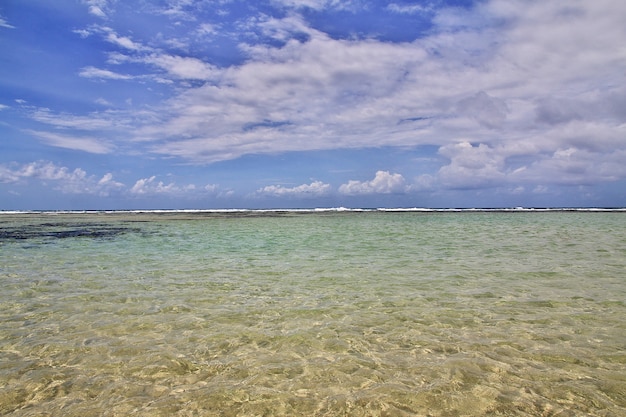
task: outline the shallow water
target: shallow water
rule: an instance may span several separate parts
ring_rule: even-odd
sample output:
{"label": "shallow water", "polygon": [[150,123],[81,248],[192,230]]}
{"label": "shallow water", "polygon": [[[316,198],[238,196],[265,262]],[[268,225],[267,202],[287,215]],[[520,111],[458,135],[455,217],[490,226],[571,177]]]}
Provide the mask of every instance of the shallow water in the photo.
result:
{"label": "shallow water", "polygon": [[468,415],[623,416],[626,408],[626,214],[577,212],[517,213],[382,213],[378,212],[248,213],[120,213],[0,214],[0,414],[15,416],[212,416],[308,415],[313,416],[449,416]]}

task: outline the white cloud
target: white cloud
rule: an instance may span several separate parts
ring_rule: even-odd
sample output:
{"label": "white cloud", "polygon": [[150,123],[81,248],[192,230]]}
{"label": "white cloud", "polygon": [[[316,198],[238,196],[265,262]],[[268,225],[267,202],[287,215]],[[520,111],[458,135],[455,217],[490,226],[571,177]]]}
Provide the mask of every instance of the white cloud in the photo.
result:
{"label": "white cloud", "polygon": [[146,49],[140,44],[134,41],[127,37],[122,36],[118,36],[115,32],[108,28],[104,28],[108,33],[106,37],[107,41],[123,48],[133,51],[138,51]]}
{"label": "white cloud", "polygon": [[331,185],[319,181],[315,181],[310,184],[304,184],[293,187],[286,187],[279,185],[274,185],[266,186],[257,190],[257,194],[268,195],[280,197],[288,196],[291,197],[317,197],[327,195],[331,189]]}
{"label": "white cloud", "polygon": [[215,184],[208,184],[204,186],[204,190],[210,193],[214,193],[215,192],[219,189],[219,185]]}
{"label": "white cloud", "polygon": [[203,23],[199,25],[200,26],[196,29],[196,33],[201,36],[214,35],[218,33],[218,26],[214,24],[207,23]]}
{"label": "white cloud", "polygon": [[[136,181],[136,182],[130,190],[131,193],[138,194],[146,194],[150,192],[151,192],[152,188],[148,188],[149,184],[151,184],[156,178],[156,176],[152,176],[152,177],[140,179]],[[159,184],[163,184],[162,182]]]}
{"label": "white cloud", "polygon": [[523,170],[519,170],[510,176],[512,181],[546,184],[571,185],[580,184],[589,185],[594,183],[615,181],[626,177],[626,150],[619,150],[599,157],[597,153],[587,150],[570,147],[566,149],[558,149],[550,155],[545,155],[541,158],[537,158]]}
{"label": "white cloud", "polygon": [[114,180],[112,173],[107,173],[98,181],[96,177],[88,175],[87,172],[80,168],[72,170],[66,167],[57,165],[48,161],[37,161],[21,165],[0,165],[0,182],[9,183],[16,183],[21,181],[38,180],[45,184],[49,182],[53,182],[53,188],[67,194],[91,194],[103,196],[107,196],[111,193],[120,191],[124,188],[124,184]]}
{"label": "white cloud", "polygon": [[14,183],[18,181],[19,181],[20,177],[17,172],[2,164],[0,164],[0,183]]}
{"label": "white cloud", "polygon": [[65,167],[59,167],[51,162],[41,161],[24,164],[20,169],[16,171],[17,177],[24,178],[36,178],[44,180],[74,180],[78,178],[85,178],[85,171],[79,168],[78,168],[71,172]]}
{"label": "white cloud", "polygon": [[444,146],[439,149],[439,154],[451,160],[449,165],[444,166],[439,170],[438,177],[441,182],[448,188],[476,188],[497,185],[503,180],[504,157],[503,155],[487,145],[481,144],[474,146],[467,142],[462,142],[457,144]]}
{"label": "white cloud", "polygon": [[[583,147],[570,146],[553,150],[554,143],[548,137],[537,143],[530,142],[520,146],[505,143],[494,147],[484,144],[471,145],[467,141],[440,147],[439,154],[450,160],[449,164],[442,166],[434,178],[436,184],[451,189],[475,189],[487,187],[498,187],[528,184],[538,184],[533,192],[546,192],[545,184],[560,185],[590,184],[615,181],[626,178],[626,150],[617,148],[610,151],[584,145],[594,143],[588,136],[579,142]],[[510,161],[517,161],[516,165]]]}
{"label": "white cloud", "polygon": [[404,177],[400,174],[396,173],[392,174],[388,171],[377,171],[374,179],[362,182],[355,180],[350,180],[347,184],[342,184],[339,188],[339,192],[343,194],[352,195],[381,194],[404,193],[407,191],[407,187]]}
{"label": "white cloud", "polygon": [[309,8],[317,10],[321,10],[327,6],[328,0],[273,0],[274,3],[280,5],[292,8]]}
{"label": "white cloud", "polygon": [[98,181],[98,185],[104,185],[113,184],[117,186],[123,185],[120,183],[116,182],[113,180],[113,176],[111,173],[107,173]]}
{"label": "white cloud", "polygon": [[140,195],[183,195],[194,192],[196,189],[195,185],[191,184],[184,186],[179,186],[172,182],[167,184],[161,181],[156,182],[156,176],[153,176],[137,180],[133,187],[129,190],[131,194]]}
{"label": "white cloud", "polygon": [[197,19],[194,12],[207,5],[212,6],[216,4],[224,3],[224,0],[205,2],[200,2],[193,0],[166,0],[163,6],[157,8],[156,12],[177,20],[196,21]]}
{"label": "white cloud", "polygon": [[[250,23],[253,27],[252,30],[259,30],[264,35],[282,41],[286,41],[299,34],[314,35],[316,31],[311,29],[301,17],[296,15],[292,15],[281,18],[267,17],[258,20],[256,19]],[[247,46],[243,45],[241,46],[245,48]]]}
{"label": "white cloud", "polygon": [[131,39],[130,37],[120,35],[111,27],[99,25],[91,25],[86,28],[72,30],[72,32],[77,34],[82,38],[86,38],[93,35],[100,35],[107,42],[118,47],[122,48],[128,52],[134,53],[150,51],[154,48],[152,48],[144,45]]}
{"label": "white cloud", "polygon": [[108,107],[112,107],[113,105],[112,103],[105,99],[101,97],[97,99],[94,102],[97,104]]}
{"label": "white cloud", "polygon": [[90,175],[82,168],[71,169],[48,161],[37,161],[19,165],[18,163],[0,164],[0,183],[11,184],[27,184],[33,181],[38,181],[42,184],[65,194],[84,194],[105,197],[115,194],[119,195],[126,194],[137,196],[153,196],[157,195],[180,198],[193,198],[212,194],[218,197],[229,197],[233,195],[233,191],[227,190],[220,193],[218,185],[209,184],[199,189],[194,184],[178,185],[172,182],[166,183],[157,180],[156,176],[140,179],[130,188],[115,179],[113,174],[109,172],[100,177]]}
{"label": "white cloud", "polygon": [[94,5],[89,7],[89,12],[94,15],[100,17],[106,17],[106,15],[102,9],[99,7]]}
{"label": "white cloud", "polygon": [[92,33],[90,30],[84,29],[77,29],[72,31],[75,33],[79,35],[83,39],[88,37],[92,35]]}
{"label": "white cloud", "polygon": [[128,62],[133,62],[133,58],[131,56],[117,52],[110,52],[106,55],[108,56],[107,61],[108,64],[117,65],[122,64]]}

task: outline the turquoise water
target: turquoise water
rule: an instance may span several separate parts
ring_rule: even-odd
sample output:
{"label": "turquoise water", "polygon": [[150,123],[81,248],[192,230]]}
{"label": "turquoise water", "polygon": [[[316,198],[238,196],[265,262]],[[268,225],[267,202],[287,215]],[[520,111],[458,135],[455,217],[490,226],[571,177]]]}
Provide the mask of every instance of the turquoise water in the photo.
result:
{"label": "turquoise water", "polygon": [[111,213],[1,214],[0,222],[0,414],[12,416],[454,416],[465,415],[626,416],[626,212],[521,212],[397,213],[371,212]]}

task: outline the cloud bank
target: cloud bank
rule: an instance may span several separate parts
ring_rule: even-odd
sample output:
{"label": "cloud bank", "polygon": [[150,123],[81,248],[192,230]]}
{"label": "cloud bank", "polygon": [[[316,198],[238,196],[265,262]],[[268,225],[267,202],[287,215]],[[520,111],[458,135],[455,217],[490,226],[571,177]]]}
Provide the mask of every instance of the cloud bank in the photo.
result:
{"label": "cloud bank", "polygon": [[[327,179],[299,185],[302,179],[255,185],[256,196],[293,197],[340,195],[402,194],[431,190],[472,190],[503,187],[514,193],[529,189],[545,193],[554,185],[588,185],[626,180],[626,85],[623,81],[626,61],[626,5],[612,0],[568,1],[489,0],[474,3],[469,7],[446,7],[442,3],[392,2],[380,9],[395,16],[429,22],[422,31],[403,41],[392,41],[373,33],[338,34],[314,18],[339,12],[356,16],[375,6],[360,2],[272,0],[265,5],[276,12],[233,15],[232,3],[167,1],[150,5],[142,3],[136,11],[110,0],[83,0],[84,6],[94,22],[72,31],[83,41],[98,45],[100,55],[77,67],[75,74],[86,83],[108,85],[141,93],[126,99],[100,94],[92,100],[101,107],[87,111],[59,110],[18,102],[16,109],[39,125],[23,131],[49,146],[95,154],[142,155],[192,166],[207,166],[252,155],[279,155],[293,152],[374,149],[434,149],[428,171],[416,167],[376,165],[333,183]],[[126,191],[137,195],[194,193],[206,186],[189,187],[160,181],[147,172]],[[171,25],[157,31],[121,24],[113,18],[123,9],[127,14],[140,13]],[[158,98],[136,104],[144,95]],[[1,17],[0,26],[13,28]],[[225,18],[203,20],[199,15]]]}
{"label": "cloud bank", "polygon": [[[573,1],[567,2],[492,1],[478,4],[474,10],[444,9],[437,12],[437,25],[430,36],[403,43],[388,43],[373,39],[337,40],[316,29],[296,13],[282,18],[267,18],[251,23],[259,31],[284,43],[276,45],[241,43],[240,47],[247,57],[241,65],[218,67],[196,58],[176,55],[119,34],[110,28],[91,29],[93,34],[120,48],[121,52],[111,52],[110,68],[84,67],[80,76],[105,80],[127,80],[132,77],[114,69],[118,63],[129,62],[161,70],[157,73],[146,71],[142,77],[162,77],[173,81],[200,80],[207,82],[183,88],[154,111],[153,118],[137,127],[131,140],[142,143],[152,153],[186,159],[196,163],[209,163],[249,154],[358,147],[439,145],[444,156],[455,146],[457,155],[442,173],[445,182],[453,171],[502,179],[509,155],[541,155],[544,166],[557,151],[573,148],[604,158],[623,146],[625,88],[621,82],[626,61],[623,19],[625,6],[601,0],[596,2]],[[476,172],[468,165],[459,166],[460,158],[474,158],[475,148],[457,145],[470,142],[495,150],[481,155],[490,160]],[[102,15],[106,2],[88,2],[91,13]],[[388,6],[396,12],[418,12],[417,6]],[[313,2],[306,7],[319,8],[335,6],[333,2]],[[618,10],[606,14],[606,7]]]}

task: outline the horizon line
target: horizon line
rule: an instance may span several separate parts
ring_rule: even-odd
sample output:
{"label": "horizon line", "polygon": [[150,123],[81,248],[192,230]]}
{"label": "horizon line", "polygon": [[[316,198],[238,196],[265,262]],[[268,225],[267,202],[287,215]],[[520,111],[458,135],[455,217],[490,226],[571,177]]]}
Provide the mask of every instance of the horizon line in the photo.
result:
{"label": "horizon line", "polygon": [[302,213],[345,212],[469,212],[564,212],[568,211],[579,212],[617,212],[626,211],[626,207],[498,207],[388,207],[380,207],[376,208],[366,207],[341,207],[293,208],[232,208],[210,209],[54,209],[0,210],[0,214],[4,215],[9,214],[106,214],[125,213],[134,214],[185,213],[189,214],[198,213],[244,213],[248,212],[265,213],[287,212]]}

